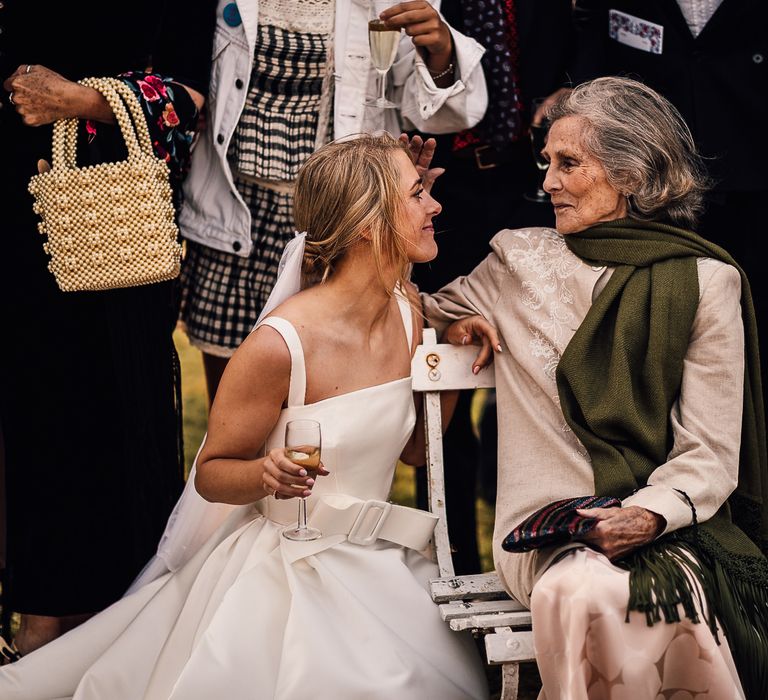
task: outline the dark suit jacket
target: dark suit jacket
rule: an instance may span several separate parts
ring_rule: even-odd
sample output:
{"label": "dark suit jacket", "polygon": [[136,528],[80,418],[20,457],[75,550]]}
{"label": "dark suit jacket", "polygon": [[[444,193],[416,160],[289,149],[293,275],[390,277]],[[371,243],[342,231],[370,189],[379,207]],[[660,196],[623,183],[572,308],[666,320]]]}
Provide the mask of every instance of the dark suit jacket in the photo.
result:
{"label": "dark suit jacket", "polygon": [[[519,85],[523,107],[527,110],[533,98],[548,95],[566,83],[568,78],[565,68],[571,58],[573,49],[573,30],[571,18],[571,0],[516,0],[515,7],[519,51],[518,66]],[[464,31],[462,0],[442,0],[440,9],[448,22],[459,31]]]}
{"label": "dark suit jacket", "polygon": [[[575,18],[578,34],[578,58],[574,68],[574,80],[578,82],[602,75],[620,74],[640,79],[666,97],[679,109],[692,131],[703,156],[716,159],[706,161],[718,189],[725,191],[751,191],[768,189],[768,140],[762,132],[768,121],[768,2],[764,0],[724,0],[697,38],[693,37],[676,0],[575,0]],[[656,54],[622,44],[609,37],[609,8],[664,26],[662,53]]]}

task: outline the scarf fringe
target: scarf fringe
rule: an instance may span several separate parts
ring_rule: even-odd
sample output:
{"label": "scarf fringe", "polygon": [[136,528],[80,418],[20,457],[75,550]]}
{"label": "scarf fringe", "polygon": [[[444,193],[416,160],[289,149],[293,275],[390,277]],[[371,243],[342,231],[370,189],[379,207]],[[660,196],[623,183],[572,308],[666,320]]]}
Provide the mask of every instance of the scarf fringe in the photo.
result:
{"label": "scarf fringe", "polygon": [[627,622],[631,610],[643,613],[649,626],[661,621],[672,623],[681,622],[680,610],[694,623],[705,621],[719,645],[718,623],[728,641],[747,700],[765,700],[768,687],[768,586],[762,578],[748,579],[726,569],[728,565],[710,554],[705,547],[700,547],[673,536],[636,551],[620,563],[630,574],[630,593],[626,617]]}

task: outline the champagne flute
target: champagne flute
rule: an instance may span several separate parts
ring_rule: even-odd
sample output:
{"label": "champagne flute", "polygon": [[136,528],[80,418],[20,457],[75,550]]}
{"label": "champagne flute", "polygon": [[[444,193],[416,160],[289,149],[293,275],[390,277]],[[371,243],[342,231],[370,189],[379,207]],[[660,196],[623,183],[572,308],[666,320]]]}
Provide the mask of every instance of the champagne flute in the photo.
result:
{"label": "champagne flute", "polygon": [[365,99],[364,105],[385,109],[398,107],[385,97],[386,85],[386,76],[394,61],[400,41],[401,30],[386,27],[385,22],[378,17],[382,12],[393,4],[392,0],[370,0],[368,30],[371,61],[378,74],[378,97]]}
{"label": "champagne flute", "polygon": [[[543,184],[549,164],[541,153],[546,144],[546,140],[550,124],[549,120],[545,117],[538,125],[530,124],[530,135],[534,160],[537,170],[537,189],[532,193],[526,193],[523,195],[526,200],[539,203],[546,203],[550,201],[550,196],[543,190]],[[530,113],[532,119],[536,112],[546,98],[535,98],[532,102]]]}
{"label": "champagne flute", "polygon": [[[316,480],[320,466],[321,442],[321,435],[320,424],[313,420],[304,419],[289,421],[286,425],[285,448],[286,455],[291,461],[303,467],[308,472],[309,476]],[[306,499],[302,496],[299,501],[298,522],[296,528],[288,528],[283,531],[283,536],[290,540],[303,541],[311,541],[319,538],[323,535],[320,530],[307,526]]]}

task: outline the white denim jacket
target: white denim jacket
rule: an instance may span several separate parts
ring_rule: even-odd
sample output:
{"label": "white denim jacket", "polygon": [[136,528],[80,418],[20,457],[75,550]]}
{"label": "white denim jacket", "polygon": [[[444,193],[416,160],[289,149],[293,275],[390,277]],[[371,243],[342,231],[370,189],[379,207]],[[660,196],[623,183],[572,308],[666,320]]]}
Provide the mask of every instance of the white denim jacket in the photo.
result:
{"label": "white denim jacket", "polygon": [[[480,62],[484,49],[475,41],[451,29],[455,51],[457,80],[447,88],[437,88],[409,37],[404,34],[390,78],[394,85],[394,98],[400,106],[400,110],[380,110],[385,113],[381,123],[373,123],[362,101],[373,92],[375,72],[371,66],[367,34],[368,4],[366,0],[336,0],[334,39],[334,93],[333,116],[334,138],[382,128],[396,134],[404,127],[431,133],[451,133],[473,126],[483,117],[487,106],[487,90]],[[241,23],[231,27],[224,18],[224,9],[233,0],[218,0],[211,75],[207,108],[207,126],[194,149],[191,170],[184,184],[184,202],[178,219],[183,237],[215,249],[248,257],[252,249],[250,212],[237,190],[226,158],[228,148],[245,103],[254,54],[259,12],[259,0],[237,0]],[[440,0],[430,0],[436,7]]]}

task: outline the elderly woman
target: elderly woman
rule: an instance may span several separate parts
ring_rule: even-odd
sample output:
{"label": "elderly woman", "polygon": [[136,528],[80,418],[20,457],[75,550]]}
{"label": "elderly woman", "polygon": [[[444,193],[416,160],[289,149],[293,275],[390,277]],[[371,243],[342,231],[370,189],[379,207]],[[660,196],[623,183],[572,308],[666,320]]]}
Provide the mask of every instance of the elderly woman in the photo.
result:
{"label": "elderly woman", "polygon": [[[549,113],[552,125],[544,152],[550,163],[545,183],[555,209],[557,230],[538,228],[500,231],[492,241],[492,253],[472,272],[425,299],[427,319],[455,343],[486,336],[497,346],[494,324],[501,336],[496,368],[500,429],[499,484],[494,541],[496,568],[512,594],[531,607],[536,650],[545,698],[693,698],[764,698],[768,680],[768,566],[759,545],[765,546],[766,453],[753,309],[748,283],[727,253],[691,232],[701,205],[704,177],[689,131],[676,110],[653,90],[629,79],[603,78],[580,86]],[[593,494],[618,497],[622,507],[589,510],[599,523],[581,542],[522,553],[506,553],[500,543],[515,525],[551,501]]]}

